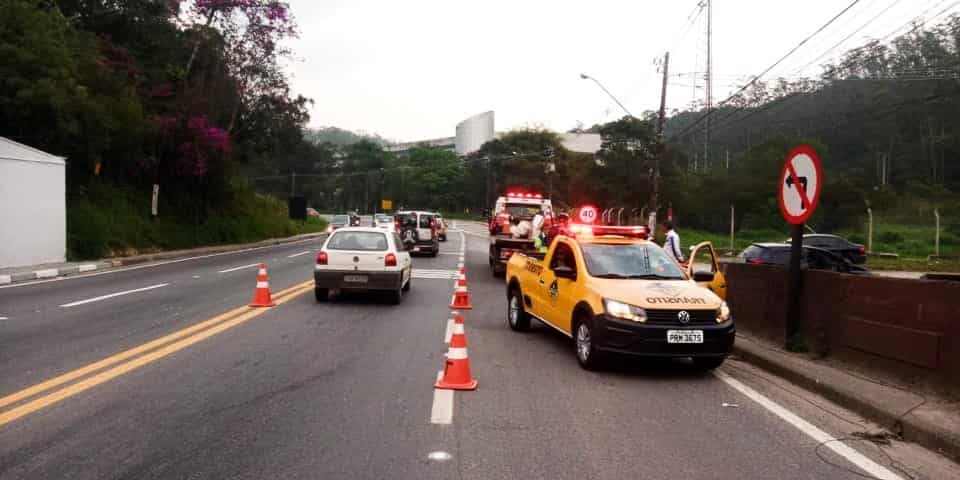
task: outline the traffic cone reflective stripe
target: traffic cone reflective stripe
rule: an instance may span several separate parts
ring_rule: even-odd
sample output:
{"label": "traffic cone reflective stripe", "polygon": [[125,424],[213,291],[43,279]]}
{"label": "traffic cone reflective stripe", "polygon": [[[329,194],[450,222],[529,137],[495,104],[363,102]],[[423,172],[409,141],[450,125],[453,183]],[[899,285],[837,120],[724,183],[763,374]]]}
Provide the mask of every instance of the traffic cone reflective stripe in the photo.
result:
{"label": "traffic cone reflective stripe", "polygon": [[469,310],[473,308],[470,302],[469,295],[466,287],[462,287],[458,286],[453,297],[452,302],[450,308],[460,310]]}
{"label": "traffic cone reflective stripe", "polygon": [[442,377],[435,383],[434,387],[440,389],[463,390],[472,390],[476,389],[478,382],[472,378],[466,345],[466,339],[463,330],[462,323],[454,327],[458,330],[454,334],[446,356],[445,368]]}
{"label": "traffic cone reflective stripe", "polygon": [[261,263],[258,273],[258,277],[253,300],[249,307],[271,307],[276,304],[272,300],[268,281],[268,277],[265,264]]}

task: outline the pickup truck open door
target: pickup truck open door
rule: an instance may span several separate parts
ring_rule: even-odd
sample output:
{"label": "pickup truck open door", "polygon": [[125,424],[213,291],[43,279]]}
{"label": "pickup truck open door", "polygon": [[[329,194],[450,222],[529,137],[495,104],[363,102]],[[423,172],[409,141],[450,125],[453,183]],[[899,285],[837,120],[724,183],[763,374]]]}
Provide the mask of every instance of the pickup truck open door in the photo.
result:
{"label": "pickup truck open door", "polygon": [[687,267],[687,274],[691,278],[698,284],[710,290],[725,301],[726,297],[727,286],[725,278],[721,270],[717,254],[711,242],[703,242],[691,247]]}

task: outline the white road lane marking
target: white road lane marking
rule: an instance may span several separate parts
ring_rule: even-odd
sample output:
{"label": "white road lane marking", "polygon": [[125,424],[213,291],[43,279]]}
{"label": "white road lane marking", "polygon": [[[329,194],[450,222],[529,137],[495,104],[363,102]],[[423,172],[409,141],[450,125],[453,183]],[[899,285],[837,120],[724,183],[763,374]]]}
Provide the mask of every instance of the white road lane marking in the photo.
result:
{"label": "white road lane marking", "polygon": [[902,478],[890,470],[867,457],[815,426],[727,374],[721,371],[715,371],[714,375],[731,387],[798,429],[819,443],[828,448],[868,474],[883,480],[902,480]]}
{"label": "white road lane marking", "polygon": [[259,266],[261,264],[259,263],[256,263],[252,264],[241,266],[231,268],[224,270],[223,270],[216,272],[222,274],[224,273],[228,273],[240,270]]}
{"label": "white road lane marking", "polygon": [[124,291],[109,294],[87,299],[60,305],[61,308],[67,308],[99,301],[124,295],[146,291],[164,287],[169,285],[167,282],[146,287]]}
{"label": "white road lane marking", "polygon": [[[453,406],[454,390],[438,389],[435,388],[431,414],[431,423],[436,424],[451,424],[453,416]],[[437,381],[441,380],[443,376],[443,371],[439,371],[437,375]]]}
{"label": "white road lane marking", "polygon": [[0,316],[0,320],[7,320],[10,318],[5,316]]}
{"label": "white road lane marking", "polygon": [[287,256],[287,258],[293,258],[307,254],[312,253],[311,249],[307,251],[305,251],[297,253]]}
{"label": "white road lane marking", "polygon": [[412,276],[413,278],[422,279],[431,279],[454,280],[458,278],[458,272],[455,270],[423,269],[413,269]]}
{"label": "white road lane marking", "polygon": [[431,452],[427,455],[428,459],[435,461],[447,461],[453,458],[450,453],[443,451],[435,451]]}
{"label": "white road lane marking", "polygon": [[463,253],[461,252],[439,252],[440,255],[460,255]]}

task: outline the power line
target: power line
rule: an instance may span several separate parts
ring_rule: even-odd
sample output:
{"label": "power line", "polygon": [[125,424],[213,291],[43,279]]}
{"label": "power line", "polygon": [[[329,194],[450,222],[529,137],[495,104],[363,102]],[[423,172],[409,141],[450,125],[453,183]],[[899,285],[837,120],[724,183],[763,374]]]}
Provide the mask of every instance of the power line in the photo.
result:
{"label": "power line", "polygon": [[[931,11],[944,4],[947,0],[943,0],[929,8],[919,15],[913,18],[894,30],[879,39],[870,41],[866,44],[851,50],[847,53],[864,48],[872,44],[879,44],[895,34],[912,23],[917,23],[914,27],[900,36],[908,35],[923,27],[927,22],[920,22],[926,14]],[[926,21],[928,22],[933,21],[951,9],[960,4],[960,1],[956,1],[932,17]],[[878,53],[861,59],[857,59],[860,63],[877,59],[883,56],[886,52],[878,52]],[[838,65],[823,74],[824,76],[830,75],[842,67]]]}
{"label": "power line", "polygon": [[903,0],[895,0],[895,1],[858,28],[830,47],[820,55],[801,67],[794,71],[791,75],[794,75],[802,71],[814,63],[820,60],[846,41],[872,23]]}
{"label": "power line", "polygon": [[[931,66],[927,69],[923,67],[909,68],[888,72],[892,75],[903,75],[899,77],[872,78],[860,79],[832,79],[829,81],[853,81],[857,80],[890,81],[918,81],[954,79],[956,76],[944,74],[957,72],[956,66],[941,66]],[[740,119],[736,119],[728,123],[721,123],[718,131],[746,120],[769,109],[786,103],[793,99],[803,98],[803,94],[808,92],[799,92],[779,99],[768,102]],[[905,27],[922,19],[929,12],[944,4],[947,0],[942,0],[883,37],[879,40],[873,40],[864,45],[851,50],[852,51],[862,48],[870,44],[885,40]],[[719,121],[724,122],[738,113],[749,108],[747,105],[734,109]],[[957,5],[960,1],[955,2],[929,19],[928,22],[933,21]],[[858,60],[862,62],[878,58],[883,55],[882,53]],[[918,76],[914,74],[927,72],[941,74],[933,76]],[[925,25],[921,23],[902,35],[907,35]],[[828,75],[840,67],[835,67],[833,71],[823,74]]]}
{"label": "power line", "polygon": [[[719,106],[727,103],[741,93],[754,84],[763,76],[781,63],[809,41],[812,38],[821,32],[861,1],[855,0],[814,32],[803,40],[775,62],[734,93],[718,104]],[[681,137],[712,115],[717,110],[710,110],[689,126],[682,131],[675,137],[671,141]]]}

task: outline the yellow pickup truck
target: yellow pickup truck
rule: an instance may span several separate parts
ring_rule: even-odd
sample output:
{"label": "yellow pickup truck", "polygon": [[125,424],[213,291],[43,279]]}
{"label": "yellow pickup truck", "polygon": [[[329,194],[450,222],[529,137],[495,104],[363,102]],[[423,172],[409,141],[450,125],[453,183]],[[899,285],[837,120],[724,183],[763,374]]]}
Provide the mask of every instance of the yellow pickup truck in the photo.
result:
{"label": "yellow pickup truck", "polygon": [[[509,260],[506,270],[508,325],[515,331],[527,331],[533,317],[574,340],[577,360],[583,368],[595,369],[609,353],[659,357],[690,357],[698,368],[711,369],[721,365],[732,349],[735,333],[733,317],[724,299],[726,286],[711,245],[704,243],[693,248],[690,266],[682,268],[657,245],[645,239],[645,235],[631,235],[631,229],[613,230],[584,229],[589,235],[572,234],[555,237],[545,255],[517,253]],[[709,253],[713,258],[708,270],[693,270],[705,266],[700,253]]]}

